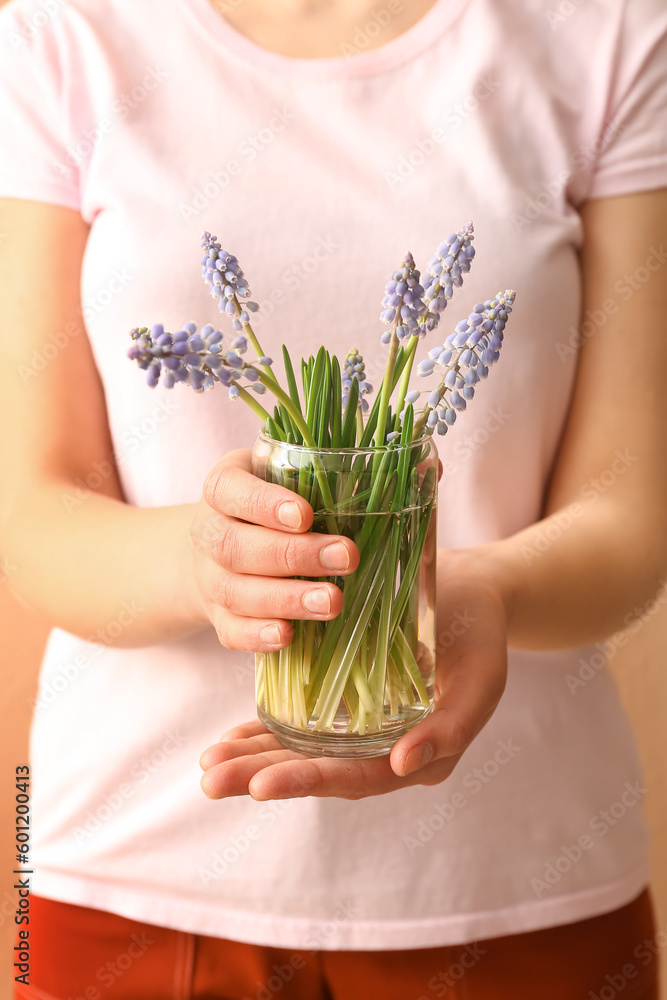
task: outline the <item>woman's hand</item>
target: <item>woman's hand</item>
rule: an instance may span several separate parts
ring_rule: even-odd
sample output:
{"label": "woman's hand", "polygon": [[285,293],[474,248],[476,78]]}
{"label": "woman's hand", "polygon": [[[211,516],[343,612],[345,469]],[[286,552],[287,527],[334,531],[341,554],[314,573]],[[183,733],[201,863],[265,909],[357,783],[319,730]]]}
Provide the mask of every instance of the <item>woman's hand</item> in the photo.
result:
{"label": "woman's hand", "polygon": [[349,538],[308,532],[313,520],[313,510],[305,499],[283,487],[266,483],[251,474],[250,451],[242,450],[227,454],[208,475],[192,524],[191,535],[195,552],[195,577],[204,611],[216,629],[220,642],[229,649],[270,652],[288,645],[294,635],[289,619],[331,620],[339,614],[343,606],[343,593],[333,583],[291,579],[298,576],[309,577],[344,576],[354,571],[359,561],[358,549]]}
{"label": "woman's hand", "polygon": [[489,720],[504,690],[506,675],[506,619],[505,600],[498,585],[490,582],[487,561],[466,553],[442,552],[439,564],[435,710],[396,743],[390,756],[363,759],[310,757],[285,749],[258,720],[234,728],[203,753],[199,763],[205,772],[200,783],[205,794],[212,799],[248,794],[257,800],[299,797],[308,795],[354,799],[381,794],[414,784],[435,785],[449,776],[466,748]]}

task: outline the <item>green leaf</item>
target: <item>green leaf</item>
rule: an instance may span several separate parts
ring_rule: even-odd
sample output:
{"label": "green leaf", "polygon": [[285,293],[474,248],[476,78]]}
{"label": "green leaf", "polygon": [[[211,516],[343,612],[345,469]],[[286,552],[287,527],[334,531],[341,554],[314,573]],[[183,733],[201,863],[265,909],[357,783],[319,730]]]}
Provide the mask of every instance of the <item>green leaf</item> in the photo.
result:
{"label": "green leaf", "polygon": [[337,356],[333,355],[331,361],[332,395],[331,430],[331,448],[339,448],[342,446],[342,396],[341,373],[340,366]]}
{"label": "green leaf", "polygon": [[344,413],[342,431],[342,447],[351,448],[355,446],[356,436],[356,413],[359,396],[359,385],[357,380],[353,379]]}
{"label": "green leaf", "polygon": [[305,415],[305,411],[307,407],[308,394],[309,390],[309,378],[308,365],[305,359],[301,359],[301,371],[304,399],[304,405],[302,411]]}
{"label": "green leaf", "polygon": [[330,447],[330,438],[328,428],[331,405],[331,361],[328,352],[324,350],[324,357],[322,378],[316,410],[317,430],[315,437],[319,446],[325,448]]}
{"label": "green leaf", "polygon": [[320,347],[310,375],[310,380],[306,417],[306,422],[312,433],[316,434],[318,411],[318,403],[320,403],[323,377],[326,362],[325,357],[326,353],[324,347]]}
{"label": "green leaf", "polygon": [[287,440],[286,434],[276,420],[270,417],[266,420],[267,433],[272,439],[284,442]]}
{"label": "green leaf", "polygon": [[429,504],[423,511],[417,535],[413,542],[409,560],[402,577],[398,592],[395,599],[392,611],[390,637],[390,643],[394,640],[396,630],[401,619],[409,598],[419,566],[429,524],[433,509],[433,504]]}
{"label": "green leaf", "polygon": [[302,412],[301,404],[297,384],[291,359],[287,346],[283,344],[282,347],[283,359],[289,394],[296,407]]}
{"label": "green leaf", "polygon": [[[381,395],[381,391],[378,391],[372,407],[369,413],[363,437],[360,442],[359,446],[364,448],[369,447],[374,437],[377,424]],[[392,392],[396,386],[407,360],[406,352],[402,346],[400,346],[394,370]]]}
{"label": "green leaf", "polygon": [[405,497],[413,449],[406,446],[411,444],[414,419],[414,410],[411,403],[406,407],[400,442],[401,448],[399,453],[397,489],[392,506],[392,510],[401,510],[405,505],[406,497]]}
{"label": "green leaf", "polygon": [[289,412],[280,401],[278,405],[281,418],[281,422],[286,434],[288,433],[296,440],[302,442],[303,439],[301,433],[289,413]]}

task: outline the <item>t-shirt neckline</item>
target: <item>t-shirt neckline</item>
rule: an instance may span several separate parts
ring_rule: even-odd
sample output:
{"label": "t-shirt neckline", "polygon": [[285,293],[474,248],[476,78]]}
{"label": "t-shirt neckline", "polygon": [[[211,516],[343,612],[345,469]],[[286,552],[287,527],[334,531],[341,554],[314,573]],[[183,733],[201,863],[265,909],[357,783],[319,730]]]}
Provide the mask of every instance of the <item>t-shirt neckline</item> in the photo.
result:
{"label": "t-shirt neckline", "polygon": [[[181,0],[215,37],[241,61],[275,72],[308,77],[350,77],[371,75],[387,71],[413,58],[434,43],[472,0],[437,0],[425,15],[405,32],[382,46],[352,55],[343,54],[339,57],[317,58],[295,58],[271,51],[260,46],[235,29],[214,6],[211,0]],[[372,13],[368,22],[373,21]]]}

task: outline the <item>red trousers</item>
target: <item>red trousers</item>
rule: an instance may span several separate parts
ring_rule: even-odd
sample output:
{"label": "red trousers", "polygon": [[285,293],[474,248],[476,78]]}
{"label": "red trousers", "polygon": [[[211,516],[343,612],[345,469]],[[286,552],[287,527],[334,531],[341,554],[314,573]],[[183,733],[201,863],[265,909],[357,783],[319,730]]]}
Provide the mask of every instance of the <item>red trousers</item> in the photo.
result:
{"label": "red trousers", "polygon": [[458,946],[398,951],[301,951],[252,945],[177,931],[134,921],[109,913],[32,896],[30,932],[31,967],[30,986],[15,985],[15,1000],[221,1000],[436,1000],[613,1000],[658,1000],[657,969],[661,935],[656,935],[649,892],[645,891],[633,902],[616,911],[573,924]]}

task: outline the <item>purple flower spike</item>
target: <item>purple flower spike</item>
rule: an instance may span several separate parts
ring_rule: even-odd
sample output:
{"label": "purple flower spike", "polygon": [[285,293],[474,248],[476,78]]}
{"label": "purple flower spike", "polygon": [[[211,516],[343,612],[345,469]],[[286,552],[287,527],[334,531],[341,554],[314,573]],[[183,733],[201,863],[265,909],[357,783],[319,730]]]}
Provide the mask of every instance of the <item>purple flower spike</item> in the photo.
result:
{"label": "purple flower spike", "polygon": [[368,403],[362,397],[373,390],[373,386],[366,381],[365,368],[363,358],[359,353],[357,349],[354,348],[349,351],[344,360],[341,374],[342,388],[342,403],[346,406],[349,396],[349,391],[351,387],[353,378],[359,383],[359,404],[362,408],[362,412],[366,412],[368,408]]}
{"label": "purple flower spike", "polygon": [[[164,388],[171,388],[178,382],[188,385],[198,393],[213,387],[218,382],[236,390],[231,398],[238,398],[238,388],[233,385],[234,381],[245,378],[247,387],[251,386],[260,394],[264,388],[255,386],[259,374],[253,367],[245,362],[238,352],[244,346],[240,343],[235,350],[222,350],[222,333],[208,323],[198,334],[194,323],[186,323],[182,330],[170,335],[160,323],[151,328],[136,328],[129,332],[133,342],[128,351],[128,357],[136,362],[139,367],[147,371],[147,383],[155,388],[161,380]],[[265,363],[271,359],[260,359]]]}
{"label": "purple flower spike", "polygon": [[467,320],[463,320],[458,323],[454,332],[447,337],[443,350],[460,351],[456,362],[459,370],[476,370],[477,377],[485,377],[480,368],[486,369],[497,362],[503,340],[503,333],[516,293],[511,289],[497,294],[495,298],[475,305]]}
{"label": "purple flower spike", "polygon": [[[401,262],[399,269],[392,276],[385,289],[380,317],[383,322],[389,325],[396,323],[396,333],[399,339],[407,339],[410,335],[419,333],[419,320],[426,310],[424,303],[424,289],[420,282],[420,272],[416,267],[412,255],[408,252]],[[383,343],[388,343],[392,336],[384,333],[381,338]]]}
{"label": "purple flower spike", "polygon": [[[445,434],[448,427],[455,423],[457,413],[466,409],[467,403],[475,396],[475,384],[488,376],[489,368],[498,361],[505,326],[515,298],[515,291],[510,289],[483,303],[477,303],[467,319],[459,322],[443,344],[429,351],[429,356],[417,364],[417,374],[427,378],[437,367],[441,379],[438,388],[430,392],[426,407],[421,418],[425,423],[425,432],[437,426],[438,434]],[[434,415],[437,407],[440,407],[438,420]]]}
{"label": "purple flower spike", "polygon": [[[220,311],[226,311],[235,317],[236,311],[233,300],[247,300],[251,294],[247,281],[236,257],[224,250],[214,236],[206,230],[202,236],[202,246],[205,252],[201,260],[203,277],[206,283],[210,285],[211,296],[216,300]],[[255,302],[244,301],[243,310],[257,311],[258,306]]]}
{"label": "purple flower spike", "polygon": [[430,260],[422,280],[425,291],[424,300],[427,306],[427,312],[420,318],[420,337],[432,331],[437,325],[454,291],[454,287],[460,287],[463,283],[463,274],[469,271],[475,252],[472,242],[474,238],[474,229],[472,221],[458,233],[450,234],[437,249],[436,253]]}

